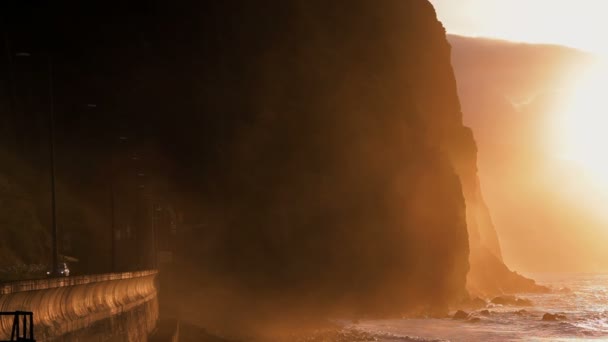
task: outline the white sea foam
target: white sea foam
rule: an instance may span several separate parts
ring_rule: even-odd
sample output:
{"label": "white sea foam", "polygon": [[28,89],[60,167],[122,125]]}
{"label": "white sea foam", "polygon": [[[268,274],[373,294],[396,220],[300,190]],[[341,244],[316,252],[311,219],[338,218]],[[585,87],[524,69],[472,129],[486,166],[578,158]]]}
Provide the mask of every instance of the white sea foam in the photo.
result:
{"label": "white sea foam", "polygon": [[[522,308],[505,306],[492,306],[490,316],[479,316],[482,320],[476,323],[447,319],[404,319],[363,321],[350,327],[370,334],[380,341],[454,341],[565,341],[608,340],[608,275],[538,275],[534,276],[540,283],[551,286],[555,291],[549,294],[524,294],[520,296],[531,299],[535,306]],[[561,313],[567,317],[565,321],[549,322],[543,321],[542,316],[546,313]],[[525,313],[517,313],[521,309],[526,309]]]}

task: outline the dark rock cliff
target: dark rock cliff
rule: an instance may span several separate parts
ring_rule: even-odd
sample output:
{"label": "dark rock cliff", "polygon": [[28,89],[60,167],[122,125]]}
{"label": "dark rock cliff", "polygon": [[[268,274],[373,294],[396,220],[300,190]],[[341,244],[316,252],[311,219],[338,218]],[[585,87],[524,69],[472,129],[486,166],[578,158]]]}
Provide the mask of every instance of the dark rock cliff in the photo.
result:
{"label": "dark rock cliff", "polygon": [[[471,131],[464,127],[444,28],[427,0],[243,1],[222,2],[151,2],[110,12],[71,6],[44,16],[23,30],[39,27],[32,41],[42,49],[52,40],[56,76],[57,117],[60,175],[65,183],[84,197],[104,199],[93,205],[99,212],[107,212],[107,201],[108,167],[113,151],[107,137],[124,133],[130,137],[128,153],[142,155],[148,160],[135,168],[124,162],[120,165],[129,172],[150,174],[146,197],[170,198],[193,229],[179,231],[175,251],[176,286],[183,286],[182,312],[194,309],[198,317],[230,322],[242,297],[255,309],[296,307],[354,312],[398,313],[419,309],[441,311],[466,296],[465,286],[469,263],[469,242],[482,241],[500,255],[496,235],[488,227],[489,218],[483,206],[476,174],[476,149]],[[161,193],[159,183],[171,184],[172,192]],[[82,109],[88,102],[99,104],[99,110]],[[209,315],[201,313],[199,300],[205,302]],[[129,223],[117,218],[118,231]],[[140,183],[125,183],[125,190]],[[54,27],[46,37],[44,27]]]}
{"label": "dark rock cliff", "polygon": [[[204,76],[205,80],[197,90],[202,123],[211,121],[203,116],[216,113],[224,119],[218,126],[231,138],[214,140],[222,147],[212,167],[200,164],[198,171],[212,176],[215,184],[204,184],[207,229],[192,234],[204,241],[214,241],[188,253],[186,258],[199,260],[197,264],[210,271],[209,279],[221,274],[221,279],[246,288],[257,296],[305,298],[299,305],[349,307],[369,312],[397,313],[424,306],[441,309],[465,296],[465,280],[468,269],[468,240],[463,190],[457,172],[466,154],[475,152],[469,129],[463,127],[445,32],[427,1],[336,1],[294,1],[278,4],[240,2],[238,6],[214,5],[198,12],[223,18],[220,24],[206,19],[201,40],[208,43],[199,54],[207,59],[193,78]],[[211,155],[204,146],[195,146],[197,155]],[[191,114],[177,113],[177,118]]]}
{"label": "dark rock cliff", "polygon": [[[541,160],[537,145],[533,139],[539,139],[540,132],[530,133],[530,127],[537,126],[538,117],[517,112],[509,99],[516,102],[534,97],[535,92],[548,88],[546,84],[558,84],[560,67],[568,71],[585,60],[585,56],[574,50],[552,46],[537,46],[455,36],[450,36],[449,40],[453,48],[452,60],[458,80],[458,90],[468,123],[474,127],[481,152],[470,154],[465,165],[477,165],[480,160],[483,181],[493,197],[488,208],[482,195],[476,168],[464,171],[463,186],[467,200],[467,220],[470,234],[471,254],[471,271],[468,276],[468,288],[473,294],[490,296],[505,293],[547,291],[543,287],[509,269],[502,259],[502,252],[490,211],[498,215],[493,215],[502,231],[504,238],[515,234],[530,211],[525,205],[517,205],[507,198],[529,198],[523,178],[512,171],[531,174],[524,160]],[[519,240],[516,252],[511,251],[511,259],[522,252],[523,243]],[[495,188],[504,188],[500,201],[496,200]],[[528,239],[531,245],[540,246],[537,239]]]}

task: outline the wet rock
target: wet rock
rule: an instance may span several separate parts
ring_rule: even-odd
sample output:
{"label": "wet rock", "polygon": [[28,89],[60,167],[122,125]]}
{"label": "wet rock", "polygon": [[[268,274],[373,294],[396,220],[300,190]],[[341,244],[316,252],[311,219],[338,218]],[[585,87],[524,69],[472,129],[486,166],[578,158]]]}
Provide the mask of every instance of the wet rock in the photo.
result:
{"label": "wet rock", "polygon": [[469,319],[466,321],[469,323],[477,323],[481,321],[482,320],[478,317],[473,317]]}
{"label": "wet rock", "polygon": [[503,305],[507,305],[512,304],[516,301],[516,297],[512,296],[498,296],[500,297],[496,297],[491,300],[491,303],[496,304]]}
{"label": "wet rock", "polygon": [[485,308],[487,304],[488,303],[484,300],[478,297],[476,297],[471,299],[467,302],[467,306],[474,309]]}
{"label": "wet rock", "polygon": [[461,310],[459,310],[454,314],[453,319],[462,320],[467,319],[469,317],[469,313],[466,312]]}
{"label": "wet rock", "polygon": [[524,299],[518,298],[516,301],[516,305],[521,306],[533,306],[533,305],[532,301],[528,299]]}
{"label": "wet rock", "polygon": [[516,310],[515,314],[521,316],[527,315],[529,313],[526,310],[522,309],[517,311]]}
{"label": "wet rock", "polygon": [[480,315],[485,316],[490,316],[490,314],[491,314],[489,310],[485,309],[487,310],[483,310],[479,312]]}
{"label": "wet rock", "polygon": [[[378,337],[369,333],[353,329],[340,330],[328,328],[329,329],[320,329],[312,331],[295,333],[289,333],[278,336],[264,336],[263,338],[248,340],[246,341],[282,342],[288,341],[291,342],[369,342],[378,341]],[[206,340],[197,340],[197,342],[202,341],[208,341]]]}
{"label": "wet rock", "polygon": [[491,303],[499,305],[523,306],[532,306],[533,304],[531,300],[527,299],[518,298],[514,296],[500,296],[493,299],[492,299]]}
{"label": "wet rock", "polygon": [[565,315],[561,314],[557,314],[545,313],[542,318],[543,321],[551,321],[566,320],[567,318]]}

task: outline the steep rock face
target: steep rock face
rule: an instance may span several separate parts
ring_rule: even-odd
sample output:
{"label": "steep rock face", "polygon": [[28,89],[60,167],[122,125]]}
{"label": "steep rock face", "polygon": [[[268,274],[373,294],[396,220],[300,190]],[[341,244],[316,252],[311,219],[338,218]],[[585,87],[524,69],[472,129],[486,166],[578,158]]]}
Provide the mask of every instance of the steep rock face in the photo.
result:
{"label": "steep rock face", "polygon": [[300,305],[337,307],[391,314],[428,306],[438,311],[463,297],[468,264],[468,239],[463,191],[451,158],[451,149],[467,131],[462,125],[450,56],[444,30],[428,1],[308,1],[239,3],[236,7],[216,4],[200,12],[224,18],[217,26],[208,23],[207,32],[221,32],[222,38],[202,53],[211,64],[203,67],[205,79],[216,80],[197,89],[201,95],[198,103],[205,114],[220,113],[223,119],[222,127],[232,139],[222,144],[223,136],[216,139],[224,151],[205,173],[215,179],[214,185],[206,188],[208,229],[195,233],[199,240],[215,242],[189,252],[185,259],[196,259],[201,269],[211,270],[206,279],[223,279],[246,288],[257,297],[295,301]]}
{"label": "steep rock face", "polygon": [[[467,208],[467,224],[469,233],[470,253],[470,271],[467,277],[467,288],[471,294],[479,296],[491,296],[504,293],[547,291],[544,287],[536,285],[534,281],[526,278],[510,270],[504,263],[500,243],[489,209],[484,200],[479,179],[477,166],[478,160],[476,143],[471,130],[467,128],[460,136],[460,143],[456,148],[452,148],[452,155],[457,172],[461,179]],[[459,67],[468,61],[461,56],[465,47],[457,45],[457,52],[453,58]],[[462,82],[474,83],[469,80],[470,76],[462,73],[458,74]],[[451,44],[461,44],[461,39],[452,37]],[[484,85],[476,84],[479,88]],[[466,100],[471,101],[470,95]]]}
{"label": "steep rock face", "polygon": [[502,261],[502,254],[498,237],[492,221],[492,218],[483,198],[481,187],[477,172],[477,147],[472,132],[468,127],[461,130],[461,142],[451,149],[451,154],[458,174],[461,180],[467,207],[467,225],[469,233],[469,241],[472,249],[482,247],[488,250],[498,259]]}
{"label": "steep rock face", "polygon": [[[480,194],[476,171],[476,147],[471,132],[463,123],[445,32],[427,0],[255,1],[225,2],[194,1],[172,4],[152,1],[139,16],[95,11],[78,13],[69,20],[54,19],[54,40],[58,97],[64,94],[64,108],[58,108],[58,131],[75,136],[71,149],[68,138],[64,138],[64,158],[68,159],[98,145],[107,146],[108,131],[119,126],[137,127],[140,139],[158,148],[172,168],[166,174],[188,198],[180,198],[183,212],[201,228],[186,236],[176,257],[193,292],[205,285],[205,302],[221,299],[208,288],[230,288],[246,297],[272,299],[282,308],[285,302],[306,306],[395,313],[425,307],[439,310],[464,297],[470,245],[485,245],[500,259],[500,249]],[[209,315],[229,323],[235,311],[229,298],[214,305]],[[72,108],[92,100],[108,107],[98,112],[98,123]],[[64,167],[75,175],[86,174],[76,166]],[[185,305],[201,306],[190,297],[182,298]],[[103,122],[104,133],[94,131]],[[263,306],[256,302],[248,307]]]}
{"label": "steep rock face", "polygon": [[[411,74],[409,81],[416,85],[407,89],[418,99],[416,109],[433,114],[423,116],[426,137],[434,141],[449,158],[460,180],[466,204],[466,220],[469,239],[471,268],[467,278],[469,290],[474,293],[492,293],[498,289],[514,289],[508,275],[501,272],[504,268],[499,240],[489,211],[484,201],[477,171],[477,146],[471,129],[463,125],[461,108],[458,96],[456,81],[450,60],[451,56],[451,47],[441,26],[435,25],[435,37],[425,37],[434,43],[435,65],[430,69],[421,68]],[[485,279],[501,274],[498,278],[504,280],[502,286],[486,284]],[[421,51],[424,57],[426,51]]]}

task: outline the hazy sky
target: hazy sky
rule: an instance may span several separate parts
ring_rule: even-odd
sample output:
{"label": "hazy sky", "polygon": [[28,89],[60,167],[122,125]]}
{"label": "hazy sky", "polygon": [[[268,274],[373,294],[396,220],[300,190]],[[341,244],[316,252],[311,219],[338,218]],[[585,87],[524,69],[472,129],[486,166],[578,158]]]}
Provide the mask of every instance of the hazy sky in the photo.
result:
{"label": "hazy sky", "polygon": [[608,53],[608,0],[429,0],[434,4],[439,18],[444,24],[448,32],[462,35],[492,37],[518,41],[541,43],[552,43],[574,47],[595,52]]}

